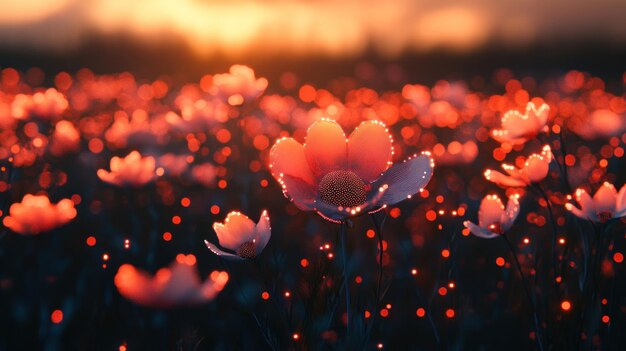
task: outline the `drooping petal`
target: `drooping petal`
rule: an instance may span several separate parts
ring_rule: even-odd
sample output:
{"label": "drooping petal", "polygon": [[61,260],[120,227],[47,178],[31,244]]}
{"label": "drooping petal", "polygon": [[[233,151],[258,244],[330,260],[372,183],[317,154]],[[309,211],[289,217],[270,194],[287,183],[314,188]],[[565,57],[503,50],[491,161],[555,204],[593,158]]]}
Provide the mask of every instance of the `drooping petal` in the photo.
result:
{"label": "drooping petal", "polygon": [[255,233],[255,223],[242,213],[233,211],[228,214],[224,223],[214,223],[213,227],[217,235],[220,245],[231,250],[236,251],[241,245],[254,239]]}
{"label": "drooping petal", "polygon": [[265,209],[262,213],[256,226],[255,249],[257,257],[261,253],[266,246],[270,239],[271,235],[270,219],[268,214]]}
{"label": "drooping petal", "polygon": [[623,185],[619,192],[617,196],[616,205],[615,218],[618,218],[626,215],[626,184],[624,185]]}
{"label": "drooping petal", "polygon": [[492,232],[485,228],[483,228],[475,224],[470,221],[466,221],[463,223],[466,228],[470,229],[471,233],[479,238],[490,239],[494,238],[498,236],[498,234]]}
{"label": "drooping petal", "polygon": [[304,146],[291,138],[284,138],[277,140],[270,152],[270,167],[275,178],[279,179],[283,175],[288,175],[294,177],[299,178],[312,185],[316,184],[305,154]]}
{"label": "drooping petal", "polygon": [[517,195],[510,196],[505,210],[501,217],[501,228],[505,231],[511,228],[520,211],[520,207],[518,197],[520,197]]}
{"label": "drooping petal", "polygon": [[226,252],[220,249],[215,245],[206,240],[204,240],[204,242],[208,249],[214,253],[215,255],[223,257],[230,259],[235,259],[242,260],[244,259],[239,256],[234,254]]}
{"label": "drooping petal", "polygon": [[298,208],[304,211],[309,211],[314,210],[314,202],[317,195],[317,189],[302,179],[285,175],[280,180],[285,196],[291,200]]}
{"label": "drooping petal", "polygon": [[393,141],[386,127],[383,123],[376,121],[367,121],[360,124],[349,137],[347,149],[348,165],[349,169],[353,171],[365,182],[371,182],[378,178],[390,165],[393,152],[392,145]]}
{"label": "drooping petal", "polygon": [[565,206],[566,209],[571,212],[578,217],[584,219],[589,219],[594,220],[595,218],[595,213],[592,217],[589,213],[580,209],[570,203],[566,203]]}
{"label": "drooping petal", "polygon": [[608,212],[612,214],[615,213],[616,204],[617,200],[617,192],[613,184],[607,183],[609,182],[604,182],[602,186],[597,190],[593,198],[593,200],[595,207],[596,213]]}
{"label": "drooping petal", "polygon": [[501,218],[504,213],[505,208],[500,199],[497,195],[486,195],[481,202],[478,215],[479,219],[479,225],[484,228],[485,228],[495,223],[500,223]]}
{"label": "drooping petal", "polygon": [[507,176],[500,172],[493,170],[489,169],[485,171],[484,175],[487,180],[497,184],[501,186],[508,187],[525,187],[527,184],[522,179],[511,176]]}
{"label": "drooping petal", "polygon": [[383,173],[382,176],[372,183],[372,188],[376,189],[386,186],[388,187],[382,196],[377,206],[391,205],[399,202],[421,191],[428,183],[433,174],[434,162],[429,153],[424,152],[419,157],[415,155],[401,163],[395,165]]}
{"label": "drooping petal", "polygon": [[319,179],[329,172],[346,168],[347,160],[347,141],[344,133],[340,125],[336,122],[331,120],[323,119],[313,124],[308,130],[304,147],[306,158],[313,174]]}

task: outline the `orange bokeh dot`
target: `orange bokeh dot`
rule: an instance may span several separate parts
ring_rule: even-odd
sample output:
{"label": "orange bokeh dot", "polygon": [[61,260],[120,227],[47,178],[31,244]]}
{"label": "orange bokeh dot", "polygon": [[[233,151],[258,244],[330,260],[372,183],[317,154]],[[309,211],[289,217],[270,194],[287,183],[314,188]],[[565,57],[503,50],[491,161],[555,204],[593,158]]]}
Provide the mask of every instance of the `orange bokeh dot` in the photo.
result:
{"label": "orange bokeh dot", "polygon": [[440,287],[438,290],[439,295],[444,296],[447,294],[447,289],[444,287]]}
{"label": "orange bokeh dot", "polygon": [[162,236],[163,240],[166,241],[170,241],[172,238],[172,234],[169,232],[164,232]]}
{"label": "orange bokeh dot", "polygon": [[223,179],[218,182],[218,187],[221,189],[223,189],[227,187],[227,181]]}
{"label": "orange bokeh dot", "polygon": [[369,318],[370,318],[371,314],[370,312],[366,310],[364,313],[364,315],[366,319]]}
{"label": "orange bokeh dot", "polygon": [[62,322],[63,318],[63,313],[62,311],[57,309],[53,311],[50,318],[53,323],[58,324]]}
{"label": "orange bokeh dot", "polygon": [[385,318],[389,315],[389,310],[385,308],[380,310],[380,315]]}
{"label": "orange bokeh dot", "polygon": [[497,257],[496,260],[496,265],[501,267],[505,265],[505,261],[504,258],[500,257]]}
{"label": "orange bokeh dot", "polygon": [[180,224],[182,221],[181,217],[177,215],[176,215],[172,217],[172,223],[176,225]]}
{"label": "orange bokeh dot", "polygon": [[441,253],[442,257],[447,258],[450,256],[450,251],[447,249],[445,249],[441,251]]}
{"label": "orange bokeh dot", "polygon": [[613,258],[616,263],[622,263],[624,259],[623,253],[617,252],[613,255]]}
{"label": "orange bokeh dot", "polygon": [[185,207],[189,207],[191,203],[190,199],[186,197],[185,197],[181,199],[181,206]]}
{"label": "orange bokeh dot", "polygon": [[449,318],[453,318],[455,316],[455,312],[454,309],[447,309],[446,312],[446,316]]}
{"label": "orange bokeh dot", "polygon": [[266,291],[262,292],[261,296],[263,300],[268,300],[270,296],[271,295],[267,292]]}
{"label": "orange bokeh dot", "polygon": [[602,322],[605,323],[609,323],[610,321],[610,317],[608,315],[604,315],[602,318]]}
{"label": "orange bokeh dot", "polygon": [[317,94],[315,89],[312,85],[304,84],[299,90],[299,95],[300,99],[304,102],[311,102],[315,100]]}
{"label": "orange bokeh dot", "polygon": [[571,308],[571,303],[568,301],[566,300],[562,302],[561,305],[562,310],[567,311],[569,311]]}
{"label": "orange bokeh dot", "polygon": [[416,311],[416,315],[421,318],[422,317],[424,317],[426,313],[425,309],[420,307]]}
{"label": "orange bokeh dot", "polygon": [[303,258],[302,260],[301,258],[300,265],[303,267],[307,267],[309,265],[309,261],[305,258]]}
{"label": "orange bokeh dot", "polygon": [[366,236],[369,238],[374,238],[375,236],[375,231],[372,229],[368,229],[366,232]]}
{"label": "orange bokeh dot", "polygon": [[89,236],[86,240],[87,245],[91,247],[95,246],[97,241],[95,237],[93,236]]}
{"label": "orange bokeh dot", "polygon": [[91,139],[88,144],[88,147],[91,152],[95,154],[98,154],[103,151],[104,147],[104,145],[102,141],[100,139],[94,138],[95,139]]}
{"label": "orange bokeh dot", "polygon": [[219,214],[220,212],[220,207],[217,205],[212,205],[210,209],[210,212],[215,215]]}
{"label": "orange bokeh dot", "polygon": [[428,210],[426,214],[426,219],[431,222],[435,220],[437,216],[435,211],[431,210]]}

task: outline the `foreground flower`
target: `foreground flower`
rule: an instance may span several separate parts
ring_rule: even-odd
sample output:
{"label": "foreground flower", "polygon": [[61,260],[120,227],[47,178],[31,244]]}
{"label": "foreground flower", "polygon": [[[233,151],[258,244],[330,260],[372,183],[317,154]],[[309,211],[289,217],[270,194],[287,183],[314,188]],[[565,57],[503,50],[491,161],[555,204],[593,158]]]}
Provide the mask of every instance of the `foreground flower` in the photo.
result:
{"label": "foreground flower", "polygon": [[504,114],[501,120],[502,125],[501,129],[496,129],[491,132],[492,137],[497,141],[501,143],[508,143],[514,145],[522,144],[538,135],[541,131],[547,131],[547,123],[549,112],[549,106],[545,103],[537,108],[533,102],[528,102],[525,113],[523,114],[516,110],[511,110]]}
{"label": "foreground flower", "polygon": [[47,196],[43,195],[34,195],[28,194],[23,197],[22,202],[12,204],[9,209],[9,215],[3,219],[3,224],[13,231],[22,234],[29,234],[34,235],[49,231],[64,225],[76,217],[77,213],[72,200],[68,199],[63,199],[56,204],[52,204]]}
{"label": "foreground flower", "polygon": [[508,176],[500,172],[494,170],[488,169],[485,171],[484,175],[487,180],[506,187],[524,187],[528,185],[542,181],[547,176],[549,169],[549,165],[552,160],[552,154],[549,144],[543,147],[541,154],[534,154],[528,157],[523,167],[521,168],[516,168],[515,166],[507,164],[502,164],[502,168],[508,173]]}
{"label": "foreground flower", "polygon": [[243,104],[244,100],[255,99],[264,92],[268,85],[268,80],[265,78],[256,78],[253,68],[242,65],[232,65],[230,69],[229,73],[217,74],[213,77],[213,84],[217,95],[227,99],[228,103],[234,106]]}
{"label": "foreground flower", "polygon": [[98,177],[105,182],[119,186],[124,186],[139,187],[153,180],[155,176],[155,160],[152,156],[142,157],[138,151],[133,151],[123,158],[113,157],[110,161],[110,172],[100,168],[97,172]]}
{"label": "foreground flower", "polygon": [[163,308],[179,306],[185,306],[201,304],[212,300],[224,287],[228,280],[227,272],[213,271],[205,281],[201,282],[197,272],[195,256],[179,254],[176,260],[169,267],[160,269],[153,277],[147,272],[140,270],[129,264],[125,264],[120,267],[114,278],[114,283],[121,295],[137,304],[149,307],[159,307]]}
{"label": "foreground flower", "polygon": [[618,194],[614,185],[608,182],[604,182],[602,186],[597,190],[593,198],[583,189],[580,188],[575,191],[575,199],[580,205],[580,209],[569,203],[565,204],[566,209],[570,211],[580,218],[587,219],[598,222],[605,222],[613,218],[619,218],[626,215],[626,185],[622,186]]}
{"label": "foreground flower", "polygon": [[285,196],[291,199],[298,208],[305,211],[317,211],[322,217],[336,222],[363,212],[371,212],[406,199],[419,192],[426,186],[432,175],[434,163],[429,153],[414,156],[390,168],[393,151],[391,137],[385,125],[377,121],[363,122],[347,139],[341,127],[334,121],[325,119],[315,123],[309,128],[304,146],[291,138],[284,138],[277,141],[270,153],[271,162],[270,166],[274,177],[281,183]]}
{"label": "foreground flower", "polygon": [[271,236],[270,220],[267,211],[263,210],[258,223],[256,224],[248,217],[239,212],[233,211],[228,214],[224,223],[214,223],[213,227],[217,235],[220,246],[233,251],[234,253],[226,252],[220,249],[215,245],[205,240],[206,246],[216,255],[228,258],[245,259],[249,259],[257,257],[263,250],[267,244]]}
{"label": "foreground flower", "polygon": [[80,133],[72,123],[68,121],[62,120],[55,125],[55,129],[51,139],[50,148],[51,155],[60,156],[77,151],[80,147]]}
{"label": "foreground flower", "polygon": [[513,195],[509,197],[508,203],[506,209],[500,199],[497,195],[487,195],[481,202],[478,215],[479,219],[478,225],[466,220],[463,224],[476,236],[481,238],[490,239],[503,234],[506,230],[510,229],[519,213],[520,209],[519,202],[519,195]]}

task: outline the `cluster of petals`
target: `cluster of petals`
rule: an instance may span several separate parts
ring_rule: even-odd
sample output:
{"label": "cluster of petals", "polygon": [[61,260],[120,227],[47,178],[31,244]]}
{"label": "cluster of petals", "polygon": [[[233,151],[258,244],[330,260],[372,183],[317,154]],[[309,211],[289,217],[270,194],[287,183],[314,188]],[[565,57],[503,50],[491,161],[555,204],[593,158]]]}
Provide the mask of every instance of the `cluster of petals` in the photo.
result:
{"label": "cluster of petals", "polygon": [[219,245],[227,251],[221,249],[216,245],[205,240],[206,246],[214,253],[219,256],[231,259],[251,259],[257,257],[263,250],[269,241],[271,236],[270,218],[265,210],[261,214],[259,221],[255,224],[252,220],[242,213],[234,211],[229,213],[223,223],[214,223],[213,227],[218,239]]}
{"label": "cluster of petals", "polygon": [[12,204],[9,209],[9,215],[3,219],[3,224],[14,232],[27,235],[34,235],[53,230],[64,225],[76,217],[77,213],[72,200],[68,199],[63,199],[55,204],[51,203],[49,199],[46,195],[34,195],[28,194],[23,197],[21,202]]}
{"label": "cluster of petals", "polygon": [[495,194],[485,196],[481,202],[478,214],[478,225],[470,221],[465,221],[464,226],[470,230],[472,234],[478,237],[488,239],[494,238],[502,234],[511,228],[520,211],[519,199],[519,195],[513,195],[509,197],[506,209],[499,197]]}
{"label": "cluster of petals", "polygon": [[69,104],[64,95],[52,87],[42,92],[37,92],[31,95],[27,94],[20,94],[16,95],[12,103],[12,113],[15,118],[20,119],[26,119],[32,116],[38,117],[44,119],[49,119],[54,120],[59,119],[64,111],[68,108]]}
{"label": "cluster of petals", "polygon": [[324,218],[337,222],[364,212],[372,212],[401,201],[423,190],[433,174],[434,162],[427,152],[414,156],[390,168],[393,154],[392,139],[385,125],[377,121],[367,121],[360,124],[347,139],[340,125],[333,120],[323,119],[316,122],[308,129],[304,145],[291,138],[284,138],[277,141],[270,151],[270,165],[273,175],[282,186],[284,194],[301,210],[318,212]]}
{"label": "cluster of petals", "polygon": [[123,264],[119,269],[114,278],[114,284],[121,295],[127,299],[146,307],[164,308],[195,305],[205,303],[214,299],[227,283],[229,275],[225,272],[213,271],[203,283],[200,279],[196,265],[195,260],[185,260],[185,255],[179,254],[183,259],[174,261],[170,266],[159,269],[154,276],[129,264]]}
{"label": "cluster of petals", "polygon": [[234,65],[230,67],[229,73],[217,74],[213,76],[213,83],[214,93],[219,96],[228,100],[229,104],[234,105],[240,105],[244,100],[255,99],[264,92],[268,85],[268,80],[265,78],[256,78],[253,69],[247,66],[241,65]]}
{"label": "cluster of petals", "polygon": [[574,197],[580,206],[579,208],[570,203],[564,204],[567,209],[580,218],[587,219],[597,222],[605,222],[610,219],[622,217],[626,215],[626,185],[623,186],[618,193],[614,185],[605,181],[592,198],[583,188],[578,188],[575,192]]}
{"label": "cluster of petals", "polygon": [[504,187],[524,187],[541,181],[548,175],[550,162],[552,161],[552,153],[549,145],[545,145],[541,153],[539,154],[533,154],[527,158],[523,167],[519,168],[506,163],[502,164],[502,168],[509,175],[507,175],[495,170],[487,169],[484,173],[485,178],[490,181]]}
{"label": "cluster of petals", "polygon": [[110,163],[110,172],[100,168],[97,172],[98,177],[103,181],[114,185],[121,186],[139,187],[153,180],[155,176],[155,159],[150,156],[144,157],[137,151],[132,151],[125,158],[115,157],[111,158]]}
{"label": "cluster of petals", "polygon": [[532,102],[528,102],[525,113],[523,114],[516,110],[511,110],[504,114],[501,120],[501,129],[496,129],[491,131],[491,136],[497,141],[501,143],[508,143],[512,145],[518,145],[523,144],[527,141],[534,138],[540,133],[548,130],[547,124],[549,113],[549,106],[544,103],[538,107]]}

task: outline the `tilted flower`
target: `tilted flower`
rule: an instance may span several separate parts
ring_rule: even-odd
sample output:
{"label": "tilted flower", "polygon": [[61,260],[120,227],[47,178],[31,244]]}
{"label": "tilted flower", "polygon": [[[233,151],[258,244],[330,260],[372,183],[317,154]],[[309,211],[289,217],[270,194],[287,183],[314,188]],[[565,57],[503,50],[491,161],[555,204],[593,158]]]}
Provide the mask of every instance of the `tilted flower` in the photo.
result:
{"label": "tilted flower", "polygon": [[230,67],[229,73],[217,74],[213,76],[213,87],[212,92],[228,101],[232,105],[240,105],[246,100],[255,99],[264,92],[268,85],[268,80],[265,78],[256,78],[253,68],[243,65],[234,65]]}
{"label": "tilted flower", "polygon": [[618,194],[614,185],[608,182],[604,182],[602,186],[597,190],[593,198],[583,189],[580,188],[575,191],[575,198],[581,207],[579,208],[569,203],[565,204],[566,209],[570,211],[580,218],[587,219],[597,222],[605,222],[610,219],[622,217],[626,215],[626,185],[622,186]]}
{"label": "tilted flower", "polygon": [[509,164],[502,164],[502,168],[508,173],[508,176],[498,171],[487,169],[484,174],[484,175],[487,180],[502,186],[509,187],[524,187],[528,185],[542,181],[548,174],[549,165],[552,160],[552,154],[549,144],[543,147],[541,154],[533,154],[527,158],[523,168],[518,168]]}
{"label": "tilted flower", "polygon": [[525,113],[523,114],[516,110],[511,110],[504,114],[501,120],[501,129],[492,130],[491,135],[495,140],[501,143],[508,143],[514,145],[522,144],[531,139],[536,137],[541,131],[547,131],[547,122],[549,114],[549,106],[545,103],[537,108],[533,102],[528,102]]}
{"label": "tilted flower", "polygon": [[393,152],[392,139],[385,125],[377,121],[367,121],[360,124],[347,139],[341,127],[335,121],[322,119],[311,126],[308,130],[304,146],[290,137],[278,140],[272,148],[270,154],[272,174],[282,186],[284,194],[300,209],[306,211],[315,211],[326,219],[337,222],[364,212],[372,212],[401,201],[423,190],[433,174],[434,161],[427,152],[413,156],[403,162],[390,168]]}
{"label": "tilted flower", "polygon": [[200,281],[196,266],[195,256],[179,254],[176,260],[168,267],[159,269],[154,276],[129,264],[123,264],[119,269],[114,278],[114,283],[120,294],[126,298],[142,306],[164,308],[195,305],[205,303],[213,299],[224,287],[228,280],[227,272],[213,271],[204,282]]}
{"label": "tilted flower", "polygon": [[139,187],[153,180],[155,176],[155,159],[150,156],[144,157],[137,151],[133,151],[123,158],[117,157],[110,158],[110,172],[100,168],[97,172],[98,177],[105,182],[119,186],[124,186]]}
{"label": "tilted flower", "polygon": [[64,225],[76,217],[77,213],[72,200],[68,199],[62,199],[56,204],[52,204],[47,196],[43,195],[34,195],[28,194],[23,197],[22,202],[12,204],[9,209],[9,215],[3,219],[3,224],[13,231],[22,234],[40,234]]}
{"label": "tilted flower", "polygon": [[216,233],[220,246],[233,252],[227,252],[222,250],[215,245],[205,240],[206,246],[215,254],[226,258],[243,259],[251,259],[257,257],[263,250],[267,244],[271,236],[270,218],[264,209],[257,224],[245,215],[239,212],[234,211],[229,213],[223,223],[214,223],[213,227]]}
{"label": "tilted flower", "polygon": [[477,225],[468,220],[463,223],[474,235],[481,238],[490,239],[502,234],[507,230],[511,228],[520,210],[519,200],[519,195],[510,195],[506,209],[500,199],[497,195],[487,195],[481,202],[478,214],[479,220]]}

